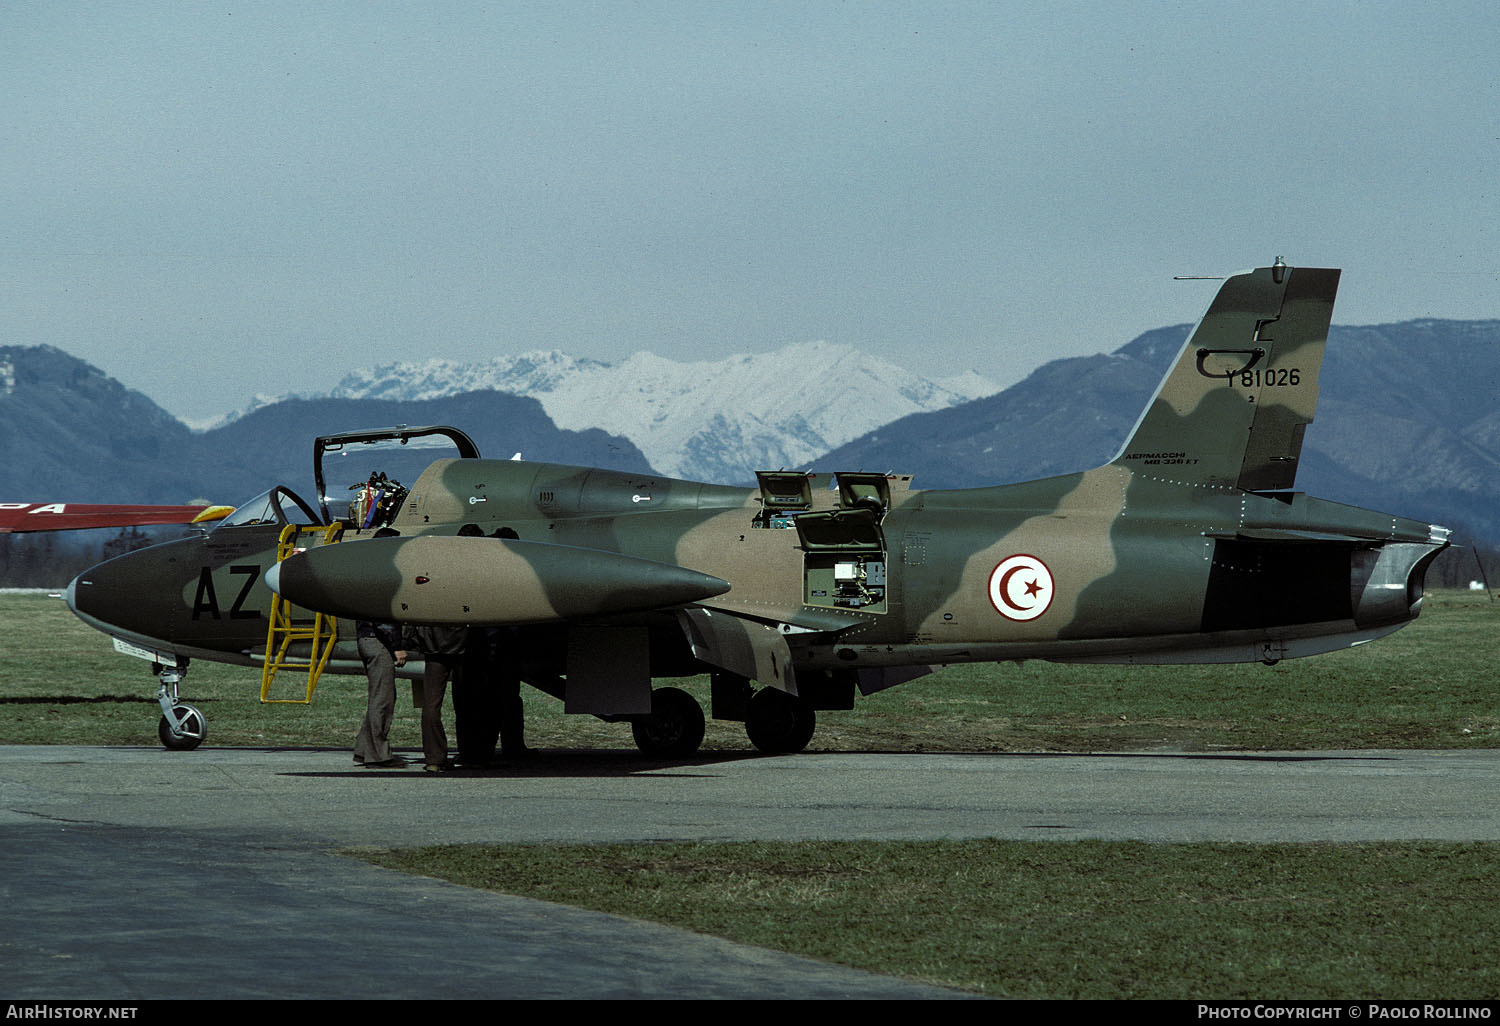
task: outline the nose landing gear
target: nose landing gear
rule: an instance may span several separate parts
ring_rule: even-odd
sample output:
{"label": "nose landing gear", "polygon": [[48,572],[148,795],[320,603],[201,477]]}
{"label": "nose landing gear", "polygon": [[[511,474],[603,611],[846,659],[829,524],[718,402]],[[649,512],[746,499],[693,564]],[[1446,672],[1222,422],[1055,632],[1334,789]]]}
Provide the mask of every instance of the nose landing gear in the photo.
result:
{"label": "nose landing gear", "polygon": [[187,660],[183,659],[182,664],[175,666],[152,665],[160,681],[157,699],[163,713],[158,725],[158,736],[163,746],[169,750],[180,751],[192,750],[199,746],[206,737],[206,721],[200,710],[179,700],[178,689],[187,667]]}

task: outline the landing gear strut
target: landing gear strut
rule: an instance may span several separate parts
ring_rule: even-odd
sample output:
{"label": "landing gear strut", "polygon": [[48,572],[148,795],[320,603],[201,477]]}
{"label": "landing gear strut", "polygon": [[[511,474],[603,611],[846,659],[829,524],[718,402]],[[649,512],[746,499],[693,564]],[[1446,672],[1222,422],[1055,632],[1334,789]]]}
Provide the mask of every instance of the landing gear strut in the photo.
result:
{"label": "landing gear strut", "polygon": [[650,714],[634,718],[631,723],[634,740],[640,751],[648,755],[669,758],[686,758],[692,756],[702,743],[705,731],[705,719],[701,708],[693,697],[685,691],[671,686],[652,690],[652,710]]}
{"label": "landing gear strut", "polygon": [[194,749],[200,745],[206,736],[206,719],[196,707],[179,701],[178,688],[187,668],[187,659],[178,666],[165,666],[154,664],[160,683],[157,699],[163,713],[158,725],[158,736],[163,746],[170,750],[184,751]]}

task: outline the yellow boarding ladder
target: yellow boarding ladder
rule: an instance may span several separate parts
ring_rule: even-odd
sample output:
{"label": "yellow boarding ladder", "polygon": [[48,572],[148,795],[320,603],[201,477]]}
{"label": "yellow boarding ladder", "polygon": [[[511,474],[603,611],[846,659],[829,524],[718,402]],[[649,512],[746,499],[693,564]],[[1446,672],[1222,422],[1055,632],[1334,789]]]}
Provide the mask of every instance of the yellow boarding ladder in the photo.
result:
{"label": "yellow boarding ladder", "polygon": [[[261,703],[309,704],[318,680],[326,665],[337,637],[337,619],[332,616],[316,612],[310,624],[305,618],[295,619],[293,614],[299,609],[273,592],[262,676]],[[322,545],[340,541],[344,526],[341,522],[323,528],[289,524],[280,535],[277,554],[277,564],[300,549],[298,541],[303,532],[323,531]],[[280,670],[307,671],[307,685],[305,698],[272,699],[268,697],[276,674]],[[300,643],[308,644],[307,654],[292,655],[292,647]]]}

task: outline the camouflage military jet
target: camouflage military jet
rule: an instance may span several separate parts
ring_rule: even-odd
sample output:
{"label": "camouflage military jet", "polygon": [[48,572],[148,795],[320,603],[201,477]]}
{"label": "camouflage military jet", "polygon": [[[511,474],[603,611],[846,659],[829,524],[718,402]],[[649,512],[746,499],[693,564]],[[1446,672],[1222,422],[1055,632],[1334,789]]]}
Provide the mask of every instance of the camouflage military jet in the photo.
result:
{"label": "camouflage military jet", "polygon": [[[190,656],[257,664],[275,643],[266,633],[274,596],[339,619],[328,645],[329,670],[356,672],[350,619],[510,627],[527,666],[523,679],[563,700],[567,711],[631,721],[638,746],[651,753],[686,756],[702,742],[703,712],[691,695],[652,679],[710,673],[713,717],[743,721],[754,745],[769,752],[800,751],[812,737],[816,710],[851,709],[856,699],[951,663],[1036,659],[1081,663],[1273,662],[1362,644],[1397,630],[1419,612],[1426,568],[1448,542],[1444,528],[1308,497],[1292,490],[1305,428],[1312,420],[1339,270],[1289,267],[1277,263],[1227,278],[1116,458],[1097,469],[1025,483],[960,490],[913,490],[909,476],[766,472],[752,489],[550,464],[480,459],[466,436],[449,428],[360,433],[318,440],[317,476],[323,494],[324,452],[446,434],[460,451],[428,465],[407,491],[382,474],[355,479],[359,496],[343,516],[316,512],[285,489],[275,489],[205,535],[122,556],[86,571],[68,589],[72,609],[121,644],[162,664],[162,739],[187,748],[201,736],[202,715],[176,701],[177,677]],[[279,560],[274,542],[285,531],[294,539]],[[383,524],[400,536],[373,538]]]}

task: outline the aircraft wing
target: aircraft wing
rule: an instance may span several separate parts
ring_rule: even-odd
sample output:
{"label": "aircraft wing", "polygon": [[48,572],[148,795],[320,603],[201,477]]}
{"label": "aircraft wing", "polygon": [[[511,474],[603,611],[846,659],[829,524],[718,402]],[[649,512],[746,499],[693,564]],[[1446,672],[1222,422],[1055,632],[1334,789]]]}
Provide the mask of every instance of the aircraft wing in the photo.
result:
{"label": "aircraft wing", "polygon": [[233,511],[229,506],[171,506],[63,503],[13,503],[0,503],[0,534],[192,523],[221,519]]}

